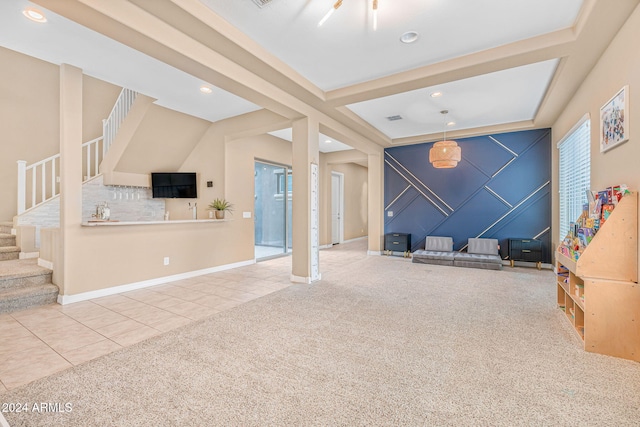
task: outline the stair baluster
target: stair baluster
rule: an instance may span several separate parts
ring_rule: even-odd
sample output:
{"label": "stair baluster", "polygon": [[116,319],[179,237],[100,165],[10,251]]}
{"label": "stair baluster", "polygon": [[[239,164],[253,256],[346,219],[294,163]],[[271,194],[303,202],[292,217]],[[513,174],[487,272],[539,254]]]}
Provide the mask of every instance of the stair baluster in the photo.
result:
{"label": "stair baluster", "polygon": [[[19,215],[57,196],[59,192],[57,171],[59,167],[60,154],[57,154],[48,158],[27,166],[26,161],[22,160],[17,161],[18,167],[18,173],[17,214]],[[83,178],[84,183],[99,174],[99,165],[112,143],[122,123],[126,117],[138,93],[125,88],[121,92],[108,118],[103,121],[103,136],[82,144],[86,159],[84,167],[85,174]],[[38,195],[38,180],[40,180],[40,186]],[[50,174],[46,171],[50,170]]]}

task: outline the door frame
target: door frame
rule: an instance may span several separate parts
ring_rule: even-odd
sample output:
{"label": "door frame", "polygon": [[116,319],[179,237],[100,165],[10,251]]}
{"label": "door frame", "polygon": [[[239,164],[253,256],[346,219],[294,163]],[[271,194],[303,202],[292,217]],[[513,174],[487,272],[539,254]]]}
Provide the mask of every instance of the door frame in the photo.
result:
{"label": "door frame", "polygon": [[[291,236],[292,232],[289,231],[289,226],[293,226],[288,222],[289,213],[288,200],[289,196],[288,187],[288,178],[292,173],[292,166],[256,157],[254,157],[254,168],[256,163],[259,163],[271,166],[283,168],[284,170],[283,196],[284,208],[284,244],[283,251],[284,252],[259,258],[255,258],[255,251],[254,254],[254,260],[263,261],[284,256],[292,255],[293,247],[289,248],[288,241]],[[256,245],[255,238],[255,205],[256,201],[254,197],[253,231],[254,239],[254,249]],[[254,181],[254,196],[256,192],[255,181]]]}
{"label": "door frame", "polygon": [[343,243],[344,241],[344,173],[333,171],[331,173],[331,197],[330,201],[331,205],[330,208],[331,222],[331,245],[336,244],[333,240],[333,203],[334,199],[333,188],[333,178],[336,177],[338,178],[338,193],[339,209],[338,213],[339,217],[338,224],[338,237],[339,241],[337,243]]}

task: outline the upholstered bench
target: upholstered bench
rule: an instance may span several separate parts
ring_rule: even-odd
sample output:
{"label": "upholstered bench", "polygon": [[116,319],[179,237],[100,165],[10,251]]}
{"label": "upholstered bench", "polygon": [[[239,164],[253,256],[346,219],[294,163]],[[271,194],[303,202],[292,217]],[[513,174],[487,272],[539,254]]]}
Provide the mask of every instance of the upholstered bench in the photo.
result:
{"label": "upholstered bench", "polygon": [[502,260],[499,254],[499,245],[497,239],[481,238],[468,238],[467,252],[455,252],[453,266],[465,267],[489,269],[498,270],[502,269]]}
{"label": "upholstered bench", "polygon": [[454,266],[453,238],[449,237],[427,236],[425,242],[425,249],[413,252],[412,257],[412,262],[417,263],[445,265]]}
{"label": "upholstered bench", "polygon": [[453,239],[450,237],[427,236],[425,240],[425,249],[413,252],[412,257],[412,262],[418,263],[487,269],[502,270],[502,260],[499,254],[498,239],[478,238],[468,238],[467,252],[453,252]]}

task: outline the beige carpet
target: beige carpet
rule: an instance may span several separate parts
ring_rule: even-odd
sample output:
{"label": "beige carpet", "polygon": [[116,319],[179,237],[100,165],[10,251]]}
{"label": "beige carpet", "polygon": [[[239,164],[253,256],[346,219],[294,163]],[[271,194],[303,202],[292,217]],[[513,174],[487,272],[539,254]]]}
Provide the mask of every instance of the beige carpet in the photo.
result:
{"label": "beige carpet", "polygon": [[298,426],[302,425],[513,426],[637,426],[640,422],[640,364],[585,352],[556,307],[555,284],[552,272],[521,268],[492,271],[414,264],[401,258],[369,257],[344,245],[322,252],[323,280],[313,285],[297,285],[42,380],[0,395],[0,402],[49,402],[74,405],[70,413],[4,413],[11,426]]}

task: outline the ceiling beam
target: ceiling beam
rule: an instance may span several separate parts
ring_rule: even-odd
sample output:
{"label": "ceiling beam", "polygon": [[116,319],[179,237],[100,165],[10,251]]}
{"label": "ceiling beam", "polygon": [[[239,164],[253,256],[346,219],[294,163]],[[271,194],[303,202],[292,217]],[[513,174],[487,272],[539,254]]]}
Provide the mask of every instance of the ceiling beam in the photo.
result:
{"label": "ceiling beam", "polygon": [[[332,108],[326,106],[316,93],[305,88],[303,93],[294,93],[298,85],[288,85],[279,80],[274,83],[274,73],[260,74],[265,68],[244,66],[233,61],[218,50],[223,50],[219,45],[211,46],[205,40],[215,29],[204,30],[201,26],[199,32],[181,30],[200,21],[190,14],[171,13],[180,5],[188,5],[191,11],[199,2],[192,0],[177,1],[113,0],[106,2],[99,0],[33,0],[44,7],[133,48],[260,106],[292,120],[302,117],[314,117],[328,126],[350,128],[360,146],[372,144],[379,146],[387,146],[390,140],[384,137],[367,123],[354,123]],[[209,16],[214,13],[207,8]]]}

